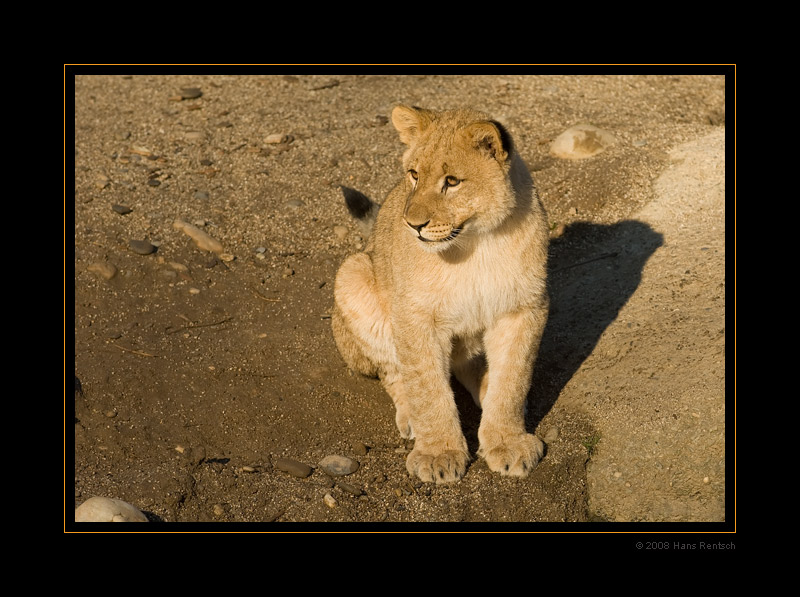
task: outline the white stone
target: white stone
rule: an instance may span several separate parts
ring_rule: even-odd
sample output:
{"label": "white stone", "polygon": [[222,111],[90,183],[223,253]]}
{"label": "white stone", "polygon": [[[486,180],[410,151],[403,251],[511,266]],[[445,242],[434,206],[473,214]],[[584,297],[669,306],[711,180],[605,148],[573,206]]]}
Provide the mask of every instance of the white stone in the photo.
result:
{"label": "white stone", "polygon": [[148,522],[146,516],[140,511],[129,503],[116,499],[101,497],[92,497],[79,506],[75,512],[75,522]]}
{"label": "white stone", "polygon": [[597,155],[616,142],[612,134],[595,126],[584,124],[579,124],[568,129],[559,135],[553,142],[549,151],[554,156],[566,159],[582,159]]}

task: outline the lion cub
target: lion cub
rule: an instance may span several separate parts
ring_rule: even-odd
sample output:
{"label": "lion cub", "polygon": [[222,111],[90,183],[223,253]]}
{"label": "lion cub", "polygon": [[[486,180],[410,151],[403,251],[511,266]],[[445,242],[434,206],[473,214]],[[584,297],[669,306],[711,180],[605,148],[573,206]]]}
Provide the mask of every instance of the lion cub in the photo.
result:
{"label": "lion cub", "polygon": [[404,177],[380,208],[356,192],[347,197],[351,212],[364,221],[378,215],[365,251],[345,259],[336,276],[332,325],[337,346],[349,367],[365,375],[377,375],[396,405],[396,422],[402,437],[416,439],[407,461],[407,470],[424,481],[442,483],[456,481],[464,475],[470,458],[450,383],[451,373],[468,389],[482,410],[478,455],[485,459],[490,469],[503,475],[526,476],[543,456],[543,442],[525,430],[525,405],[533,367],[548,314],[546,275],[548,236],[546,217],[530,175],[504,128],[481,113],[465,110],[438,112],[398,105],[392,112],[392,121],[407,149],[403,156]]}

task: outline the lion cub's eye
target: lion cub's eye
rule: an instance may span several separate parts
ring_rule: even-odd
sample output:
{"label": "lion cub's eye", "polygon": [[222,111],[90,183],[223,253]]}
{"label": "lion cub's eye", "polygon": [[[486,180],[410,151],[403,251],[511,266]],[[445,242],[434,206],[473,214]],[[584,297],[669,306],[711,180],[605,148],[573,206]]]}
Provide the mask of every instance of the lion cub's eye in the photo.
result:
{"label": "lion cub's eye", "polygon": [[445,179],[445,187],[454,187],[460,184],[461,180],[453,176],[447,176]]}
{"label": "lion cub's eye", "polygon": [[418,174],[415,170],[411,169],[408,172],[408,173],[412,179],[412,180],[417,181],[418,179]]}

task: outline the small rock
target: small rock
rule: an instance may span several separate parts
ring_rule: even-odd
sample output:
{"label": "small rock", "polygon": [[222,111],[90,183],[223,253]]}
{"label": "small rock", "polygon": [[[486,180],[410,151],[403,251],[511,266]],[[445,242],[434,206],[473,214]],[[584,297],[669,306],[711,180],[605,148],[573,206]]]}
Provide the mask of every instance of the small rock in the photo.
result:
{"label": "small rock", "polygon": [[296,477],[305,478],[312,474],[312,469],[309,465],[287,458],[280,458],[275,461],[274,465],[277,469],[290,474]]}
{"label": "small rock", "polygon": [[334,455],[324,457],[319,465],[326,473],[332,476],[343,476],[351,474],[359,468],[359,463],[351,459],[344,456]]}
{"label": "small rock", "polygon": [[337,482],[336,485],[341,489],[354,496],[359,497],[363,493],[361,489],[353,485],[347,483],[341,482]]}
{"label": "small rock", "polygon": [[224,507],[220,504],[215,504],[213,507],[213,512],[214,516],[218,517],[223,516],[225,512]]}
{"label": "small rock", "polygon": [[162,182],[156,179],[150,179],[147,181],[147,185],[150,186],[155,187],[160,186],[161,183]]}
{"label": "small rock", "polygon": [[198,247],[202,249],[217,253],[221,253],[223,249],[222,244],[202,230],[191,224],[184,222],[181,220],[176,220],[173,225],[174,228],[182,230],[193,239]]}
{"label": "small rock", "polygon": [[113,206],[112,204],[112,210],[119,214],[124,215],[128,214],[132,212],[131,208],[127,206],[118,204],[114,204]]}
{"label": "small rock", "polygon": [[181,88],[180,93],[182,99],[197,99],[203,95],[201,88]]}
{"label": "small rock", "polygon": [[543,439],[546,444],[552,443],[558,439],[559,435],[559,431],[557,427],[551,427],[545,435]]}
{"label": "small rock", "polygon": [[338,504],[336,500],[329,494],[331,493],[326,493],[323,499],[325,505],[332,509],[336,508]]}
{"label": "small rock", "polygon": [[75,522],[149,522],[144,514],[132,505],[124,501],[110,498],[100,497],[93,497],[82,504],[75,510]]}
{"label": "small rock", "polygon": [[368,452],[368,446],[362,442],[354,442],[352,446],[353,453],[360,456],[365,456]]}
{"label": "small rock", "polygon": [[106,175],[102,174],[98,174],[95,181],[95,186],[99,189],[103,189],[107,187],[110,183],[110,179]]}
{"label": "small rock", "polygon": [[607,131],[591,125],[579,124],[568,129],[559,135],[553,142],[550,148],[550,153],[555,156],[566,159],[583,159],[597,155],[616,142],[615,138]]}
{"label": "small rock", "polygon": [[129,248],[136,253],[142,255],[148,255],[153,253],[156,251],[156,247],[148,241],[142,240],[130,240],[129,243]]}
{"label": "small rock", "polygon": [[338,226],[334,226],[334,233],[336,237],[340,240],[342,240],[347,236],[348,232],[348,228],[344,226],[340,225],[336,225]]}
{"label": "small rock", "polygon": [[117,272],[117,268],[113,264],[105,262],[97,262],[99,263],[94,263],[88,266],[87,270],[91,272],[95,273],[107,280],[111,279],[115,276]]}
{"label": "small rock", "polygon": [[298,209],[304,206],[304,202],[303,201],[298,199],[294,199],[287,202],[287,206],[293,209]]}
{"label": "small rock", "polygon": [[209,198],[209,193],[205,191],[197,191],[193,194],[193,198],[197,200],[208,200]]}
{"label": "small rock", "polygon": [[293,142],[293,136],[286,134],[277,133],[268,135],[263,141],[267,144],[287,144]]}
{"label": "small rock", "polygon": [[142,156],[147,157],[152,156],[153,152],[149,149],[142,146],[133,146],[130,151],[131,153]]}
{"label": "small rock", "polygon": [[184,273],[188,273],[189,270],[187,266],[183,264],[176,262],[169,262],[169,264],[168,264],[171,268],[177,272]]}

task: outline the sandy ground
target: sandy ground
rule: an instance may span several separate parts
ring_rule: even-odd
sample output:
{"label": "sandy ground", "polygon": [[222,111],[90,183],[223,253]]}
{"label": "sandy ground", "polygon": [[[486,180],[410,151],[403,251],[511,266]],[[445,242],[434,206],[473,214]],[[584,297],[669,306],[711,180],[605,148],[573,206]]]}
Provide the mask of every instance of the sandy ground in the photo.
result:
{"label": "sandy ground", "polygon": [[[261,531],[309,527],[279,523],[319,523],[312,528],[402,530],[409,523],[493,523],[468,529],[550,529],[534,523],[576,523],[566,528],[610,528],[597,522],[690,523],[711,531],[732,529],[734,421],[725,418],[725,281],[726,81],[722,72],[688,75],[604,75],[510,74],[448,75],[334,71],[319,75],[301,71],[158,74],[120,68],[116,75],[69,69],[66,81],[67,115],[74,108],[74,194],[65,207],[68,223],[74,211],[75,254],[66,251],[66,276],[75,275],[74,295],[66,293],[67,312],[74,305],[75,424],[66,426],[66,525],[73,528],[71,508],[96,495],[125,500],[143,511],[152,522],[253,523]],[[460,483],[435,487],[410,479],[403,464],[411,445],[398,438],[392,405],[377,381],[350,375],[337,353],[330,330],[333,278],[341,261],[364,244],[343,206],[341,184],[381,200],[400,175],[401,145],[387,115],[398,102],[440,109],[467,105],[490,113],[506,124],[533,173],[553,227],[550,282],[553,307],[531,389],[528,425],[547,443],[547,454],[534,473],[524,480],[499,478],[476,458]],[[617,141],[602,153],[583,160],[558,159],[548,152],[554,137],[579,122],[608,130]],[[474,453],[479,415],[462,389],[456,388],[465,432]],[[330,477],[318,465],[329,454],[355,459],[359,469],[344,477]],[[175,220],[193,223],[222,244],[221,255],[199,248]],[[282,470],[281,458],[310,465],[312,473],[302,478]],[[140,255],[130,241],[147,241],[156,250]],[[426,524],[416,530],[454,530],[462,525]]]}

